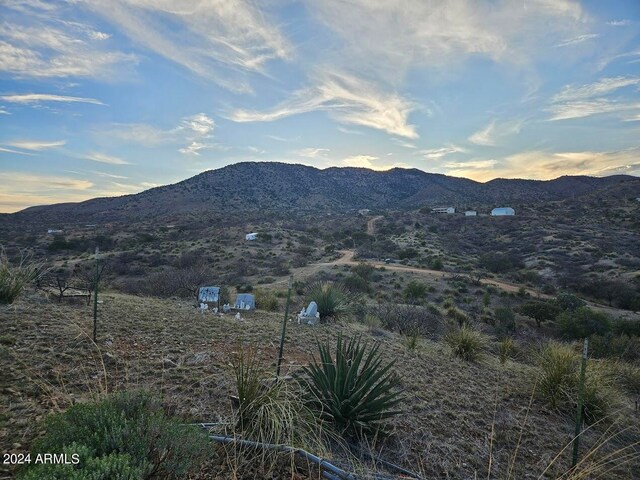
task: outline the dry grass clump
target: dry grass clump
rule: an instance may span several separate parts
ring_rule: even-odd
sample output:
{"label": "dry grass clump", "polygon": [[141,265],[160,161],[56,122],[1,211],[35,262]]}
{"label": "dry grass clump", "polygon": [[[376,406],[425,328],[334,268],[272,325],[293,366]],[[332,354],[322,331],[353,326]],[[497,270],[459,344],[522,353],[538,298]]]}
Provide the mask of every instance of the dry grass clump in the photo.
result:
{"label": "dry grass clump", "polygon": [[488,344],[488,340],[485,335],[469,326],[463,325],[461,328],[453,330],[444,336],[444,340],[451,348],[455,355],[467,361],[473,361],[477,359],[481,352],[485,349]]}
{"label": "dry grass clump", "polygon": [[310,409],[305,404],[301,389],[295,384],[282,379],[273,379],[264,367],[254,348],[240,349],[232,364],[237,392],[237,431],[250,440],[271,444],[282,444],[304,448],[317,448],[322,445],[320,426]]}
{"label": "dry grass clump", "polygon": [[[538,358],[538,364],[540,371],[537,381],[537,395],[552,408],[571,414],[573,410],[578,397],[579,383],[580,357],[576,351],[569,345],[554,342],[550,342],[542,348]],[[621,395],[616,385],[618,374],[610,369],[605,362],[590,360],[587,366],[583,398],[585,421],[590,424],[607,416],[615,406],[620,404]]]}
{"label": "dry grass clump", "polygon": [[33,262],[28,255],[23,255],[18,263],[14,265],[10,263],[4,249],[0,249],[0,305],[5,304],[12,304],[18,297],[29,283],[35,280],[42,272],[42,265],[38,263]]}

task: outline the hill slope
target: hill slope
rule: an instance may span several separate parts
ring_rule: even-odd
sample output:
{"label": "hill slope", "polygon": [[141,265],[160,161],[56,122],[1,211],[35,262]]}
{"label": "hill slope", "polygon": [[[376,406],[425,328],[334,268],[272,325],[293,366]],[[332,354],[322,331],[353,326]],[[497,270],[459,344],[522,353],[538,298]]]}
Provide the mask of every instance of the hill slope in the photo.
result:
{"label": "hill slope", "polygon": [[498,203],[556,200],[591,194],[600,190],[624,185],[636,191],[640,188],[640,178],[626,176],[615,176],[600,178],[582,176],[564,177],[549,181],[497,179],[486,183],[480,183],[467,179],[428,173],[415,169],[394,169],[382,172],[358,168],[331,168],[320,170],[312,167],[271,162],[253,163],[235,164],[216,170],[207,171],[179,183],[155,188],[133,195],[111,198],[99,198],[82,202],[33,207],[14,214],[0,216],[0,222],[26,222],[73,218],[79,222],[127,221],[180,215],[190,212],[223,210],[228,212],[252,210],[285,212],[290,210],[307,211],[341,211],[363,208],[382,208],[403,209],[442,204],[469,205],[494,205]]}

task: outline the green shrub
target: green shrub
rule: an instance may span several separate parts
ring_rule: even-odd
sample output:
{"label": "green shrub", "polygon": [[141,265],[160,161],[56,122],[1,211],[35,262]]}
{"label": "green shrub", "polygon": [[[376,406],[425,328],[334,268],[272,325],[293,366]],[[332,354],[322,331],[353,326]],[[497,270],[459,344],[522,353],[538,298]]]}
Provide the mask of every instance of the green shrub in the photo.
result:
{"label": "green shrub", "polygon": [[581,307],[574,311],[565,311],[558,316],[558,321],[561,335],[567,339],[579,339],[587,337],[593,334],[606,335],[611,329],[611,323],[609,317],[604,313],[593,310],[587,307]]}
{"label": "green shrub", "polygon": [[306,295],[306,302],[316,301],[321,320],[325,321],[331,319],[336,320],[348,314],[351,310],[350,306],[349,295],[341,284],[330,282],[317,282],[309,286]]}
{"label": "green shrub", "polygon": [[590,338],[590,343],[589,347],[590,355],[596,358],[616,358],[631,361],[640,360],[640,338],[635,336],[631,337],[624,335],[615,335],[609,333],[605,335],[592,335]]}
{"label": "green shrub", "polygon": [[560,307],[550,303],[533,301],[535,302],[527,302],[520,306],[519,310],[521,314],[534,319],[539,327],[541,326],[542,322],[555,320],[557,316],[561,311]]}
{"label": "green shrub", "polygon": [[359,275],[350,275],[343,280],[344,287],[348,290],[355,293],[366,293],[370,292],[371,288],[367,280]]}
{"label": "green shrub", "polygon": [[321,418],[333,423],[341,433],[358,434],[372,431],[378,426],[379,422],[401,412],[395,409],[402,400],[399,377],[392,370],[394,362],[384,363],[377,344],[370,348],[359,336],[344,342],[340,334],[335,345],[335,359],[332,355],[332,349],[328,341],[325,345],[318,342],[319,360],[314,357],[311,364],[304,368],[304,376],[302,380],[308,391],[310,400]]}
{"label": "green shrub", "polygon": [[426,296],[427,292],[427,287],[424,283],[416,281],[412,281],[407,284],[404,290],[404,295],[407,300],[411,302],[416,302],[422,300]]}
{"label": "green shrub", "polygon": [[375,270],[373,266],[363,262],[360,262],[351,269],[354,274],[359,276],[363,279],[367,281],[371,280],[372,275]]}
{"label": "green shrub", "polygon": [[466,325],[464,325],[460,328],[452,331],[445,335],[444,340],[450,347],[455,355],[463,359],[463,360],[472,361],[476,360],[481,352],[486,347],[488,342],[485,336],[481,333]]}
{"label": "green shrub", "polygon": [[499,307],[495,309],[493,317],[497,335],[501,337],[514,333],[516,331],[516,327],[515,314],[510,308],[506,307]]}
{"label": "green shrub", "polygon": [[447,309],[446,315],[457,322],[459,326],[463,326],[464,324],[468,323],[469,319],[465,312],[459,309],[454,306],[452,306]]}
{"label": "green shrub", "polygon": [[[80,453],[85,459],[73,467],[74,474],[67,475],[69,466],[36,465],[26,471],[24,478],[76,478],[80,479],[109,478],[148,478],[153,475],[163,478],[183,478],[205,458],[210,446],[206,434],[197,428],[182,425],[178,420],[166,417],[159,403],[147,394],[140,392],[113,395],[97,403],[74,405],[65,412],[49,416],[46,423],[46,435],[35,442],[32,454],[55,452],[62,452],[65,448],[72,453]],[[39,468],[46,472],[56,472],[41,476]]]}
{"label": "green shrub", "polygon": [[262,289],[255,290],[255,298],[256,308],[266,311],[277,311],[279,308],[279,303],[277,297],[272,292],[268,292]]}
{"label": "green shrub", "polygon": [[582,307],[586,306],[586,302],[585,302],[578,297],[572,294],[566,293],[560,293],[553,302],[562,310],[565,311],[574,311]]}

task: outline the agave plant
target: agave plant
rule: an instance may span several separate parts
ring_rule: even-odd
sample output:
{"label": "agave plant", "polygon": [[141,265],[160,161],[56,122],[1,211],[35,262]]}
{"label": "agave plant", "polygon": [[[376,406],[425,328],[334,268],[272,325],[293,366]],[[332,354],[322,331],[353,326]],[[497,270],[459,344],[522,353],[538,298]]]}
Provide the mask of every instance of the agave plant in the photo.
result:
{"label": "agave plant", "polygon": [[311,401],[322,419],[332,422],[342,433],[353,433],[358,434],[373,430],[379,421],[400,413],[395,407],[402,401],[402,393],[398,388],[401,379],[392,371],[394,362],[384,363],[377,344],[370,348],[357,337],[344,342],[341,334],[337,340],[334,359],[331,354],[331,347],[328,342],[324,344],[318,343],[319,361],[314,357],[312,363],[304,369],[305,376],[303,381],[309,392]]}
{"label": "agave plant", "polygon": [[307,298],[310,302],[312,300],[317,303],[320,319],[324,321],[330,318],[336,320],[349,312],[350,306],[349,295],[341,284],[330,282],[317,282],[310,285],[307,290]]}

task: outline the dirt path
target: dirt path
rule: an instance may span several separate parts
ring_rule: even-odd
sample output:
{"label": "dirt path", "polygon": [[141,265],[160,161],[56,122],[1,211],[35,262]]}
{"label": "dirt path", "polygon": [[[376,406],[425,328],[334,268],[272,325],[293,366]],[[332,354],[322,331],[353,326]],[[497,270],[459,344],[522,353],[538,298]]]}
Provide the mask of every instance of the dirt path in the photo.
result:
{"label": "dirt path", "polygon": [[367,234],[369,235],[373,235],[375,231],[375,222],[385,217],[383,216],[378,216],[370,219],[367,223]]}
{"label": "dirt path", "polygon": [[[344,250],[339,252],[342,256],[332,261],[313,264],[291,270],[296,280],[304,280],[318,273],[324,269],[329,268],[335,265],[356,265],[361,262],[354,259],[355,254],[355,250]],[[389,264],[379,261],[367,261],[366,263],[375,267],[383,267],[387,270],[393,271],[414,273],[435,278],[451,278],[456,274],[449,272],[420,268],[396,264]],[[617,316],[622,316],[640,319],[639,314],[587,301],[587,305],[595,309]],[[491,285],[511,293],[519,293],[521,285],[513,284],[500,280],[484,278],[479,280],[482,285]],[[548,300],[554,298],[554,296],[542,293],[538,290],[528,287],[524,287],[526,291],[531,297]],[[288,276],[275,281],[272,285],[287,285]],[[370,222],[376,220],[371,218]]]}

